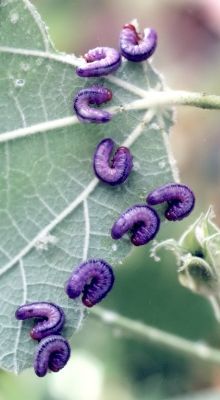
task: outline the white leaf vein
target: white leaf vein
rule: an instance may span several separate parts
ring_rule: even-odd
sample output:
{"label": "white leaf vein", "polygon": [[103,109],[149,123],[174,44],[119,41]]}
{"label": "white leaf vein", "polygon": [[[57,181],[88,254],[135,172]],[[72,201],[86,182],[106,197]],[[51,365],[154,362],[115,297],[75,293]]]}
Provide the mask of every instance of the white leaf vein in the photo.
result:
{"label": "white leaf vein", "polygon": [[[72,54],[60,53],[53,53],[44,51],[32,50],[30,49],[16,48],[4,46],[0,46],[0,53],[8,53],[14,55],[19,55],[36,57],[43,58],[55,61],[71,66],[75,67],[79,65],[80,59],[76,57],[76,56]],[[105,79],[112,83],[116,84],[116,85],[121,87],[126,90],[127,90],[136,95],[143,98],[148,94],[148,90],[145,90],[138,87],[117,77],[111,76],[107,76]]]}
{"label": "white leaf vein", "polygon": [[41,34],[44,45],[45,51],[48,52],[50,47],[49,44],[50,44],[48,36],[45,30],[45,27],[43,22],[35,7],[28,1],[30,0],[23,0],[23,2],[25,6],[28,10],[35,23],[37,26],[40,33]]}
{"label": "white leaf vein", "polygon": [[[13,354],[13,359],[14,373],[17,374],[19,369],[18,368],[17,358],[17,354],[20,338],[22,326],[22,321],[19,321],[16,333],[14,349]],[[23,292],[22,300],[21,304],[25,304],[27,299],[27,284],[25,271],[23,263],[22,259],[21,261],[20,259],[19,264],[20,271],[22,282],[22,294]]]}
{"label": "white leaf vein", "polygon": [[85,227],[85,236],[84,240],[83,255],[83,261],[86,261],[88,256],[89,245],[90,233],[90,225],[89,210],[88,203],[86,199],[83,202],[84,215]]}
{"label": "white leaf vein", "polygon": [[[98,178],[94,178],[82,192],[59,214],[30,241],[17,255],[1,268],[0,272],[0,276],[1,276],[14,266],[26,255],[35,247],[37,242],[43,237],[47,235],[60,223],[78,207],[83,201],[87,199],[90,194],[94,191],[99,182]],[[142,120],[131,133],[127,139],[122,143],[122,146],[130,147],[138,138],[140,136],[145,125],[151,121],[154,115],[153,109],[146,112]]]}

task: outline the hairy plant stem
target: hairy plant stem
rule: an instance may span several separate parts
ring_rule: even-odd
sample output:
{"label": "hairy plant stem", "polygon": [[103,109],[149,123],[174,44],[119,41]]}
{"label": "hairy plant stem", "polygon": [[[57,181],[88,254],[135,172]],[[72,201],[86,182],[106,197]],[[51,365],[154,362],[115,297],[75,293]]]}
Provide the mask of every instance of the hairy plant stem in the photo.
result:
{"label": "hairy plant stem", "polygon": [[156,91],[153,90],[146,92],[146,96],[141,99],[134,102],[125,106],[126,110],[137,109],[145,109],[151,107],[155,107],[153,108],[159,107],[170,106],[185,105],[192,106],[205,109],[220,109],[220,96],[214,95],[210,95],[203,93],[190,92],[184,91],[172,90]]}
{"label": "hairy plant stem", "polygon": [[162,347],[189,357],[199,360],[202,360],[207,363],[220,365],[220,351],[216,349],[212,348],[201,342],[193,342],[170,333],[165,332],[157,328],[145,324],[122,316],[114,312],[96,306],[91,309],[91,315],[114,328],[118,328],[130,336],[140,339],[149,344]]}
{"label": "hairy plant stem", "polygon": [[[144,110],[151,109],[156,113],[156,108],[163,108],[167,106],[187,105],[205,109],[220,109],[220,96],[181,91],[166,90],[164,91],[155,91],[153,90],[147,91],[138,88],[138,94],[142,96],[142,98],[127,104],[107,108],[105,109],[115,115],[121,112],[126,112],[132,110]],[[79,122],[75,116],[69,116],[40,123],[26,127],[20,128],[10,131],[2,132],[0,136],[0,143],[6,142],[12,140],[48,131],[73,125],[79,123]]]}

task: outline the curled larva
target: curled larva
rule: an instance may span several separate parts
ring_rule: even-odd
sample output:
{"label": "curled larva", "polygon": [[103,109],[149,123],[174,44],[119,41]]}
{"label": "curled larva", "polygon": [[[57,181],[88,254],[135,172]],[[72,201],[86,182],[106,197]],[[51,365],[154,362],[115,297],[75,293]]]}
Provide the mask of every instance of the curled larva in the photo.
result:
{"label": "curled larva", "polygon": [[121,239],[123,235],[130,231],[131,234],[131,242],[136,246],[144,245],[154,238],[157,233],[159,229],[160,224],[160,220],[158,215],[155,210],[145,205],[138,204],[129,208],[122,213],[116,221],[113,226],[111,230],[111,234],[112,238],[116,240]]}
{"label": "curled larva", "polygon": [[65,288],[66,294],[72,299],[79,297],[82,293],[82,301],[85,306],[91,307],[102,300],[112,288],[114,281],[114,276],[112,268],[107,262],[101,259],[91,259],[84,262],[74,269],[71,275],[66,284]]}
{"label": "curled larva", "polygon": [[38,345],[36,349],[34,361],[34,368],[35,372],[38,377],[43,377],[47,374],[48,369],[54,372],[57,372],[65,366],[68,361],[70,357],[70,352],[71,352],[69,344],[66,339],[59,335],[52,335],[42,339]]}
{"label": "curled larva", "polygon": [[130,61],[136,62],[143,61],[149,58],[154,52],[156,48],[157,44],[157,35],[156,31],[152,28],[148,28],[144,29],[144,35],[142,36],[138,33],[135,26],[131,24],[125,24],[120,34],[120,46],[121,52],[124,57]]}
{"label": "curled larva", "polygon": [[84,56],[84,61],[76,69],[76,73],[81,77],[97,77],[107,75],[113,72],[119,68],[121,64],[121,55],[116,49],[107,47],[97,47],[90,50]]}
{"label": "curled larva", "polygon": [[164,202],[168,202],[168,206],[165,212],[165,216],[168,220],[172,221],[181,220],[190,214],[194,207],[195,201],[195,197],[193,192],[188,186],[180,184],[174,183],[169,183],[171,184],[166,184],[154,190],[147,196],[146,200],[149,205],[155,205],[160,204]]}
{"label": "curled larva", "polygon": [[20,306],[16,311],[15,315],[18,320],[24,320],[32,318],[38,318],[39,320],[32,329],[30,333],[31,337],[36,340],[40,340],[45,337],[50,335],[59,333],[62,329],[65,321],[64,311],[57,305],[53,303],[43,302],[35,302],[33,303],[25,304]]}
{"label": "curled larva", "polygon": [[106,138],[101,141],[98,145],[95,151],[93,159],[93,168],[96,175],[99,179],[108,184],[113,186],[121,184],[127,179],[131,171],[133,165],[132,160],[133,158],[131,154],[129,149],[125,147],[118,147],[112,159],[110,159],[115,143],[111,138]]}
{"label": "curled larva", "polygon": [[75,112],[78,118],[81,122],[88,123],[105,123],[111,120],[112,115],[108,112],[104,110],[92,108],[91,105],[94,104],[99,105],[106,102],[110,101],[112,98],[112,94],[111,90],[99,85],[93,85],[93,86],[82,89],[79,91],[74,99],[73,106]]}

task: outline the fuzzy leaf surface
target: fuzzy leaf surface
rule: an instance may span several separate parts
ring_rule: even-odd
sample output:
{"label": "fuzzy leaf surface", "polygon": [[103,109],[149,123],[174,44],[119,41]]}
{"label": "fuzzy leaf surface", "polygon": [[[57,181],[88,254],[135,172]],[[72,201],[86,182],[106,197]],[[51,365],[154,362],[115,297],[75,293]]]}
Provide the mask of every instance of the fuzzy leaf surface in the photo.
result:
{"label": "fuzzy leaf surface", "polygon": [[[142,96],[144,90],[154,89],[163,90],[163,84],[160,77],[148,63],[133,64],[126,61],[113,77],[97,80],[113,90],[113,100],[110,106],[121,106],[121,112],[116,113],[110,123],[101,125],[79,123],[73,115],[72,100],[79,89],[91,84],[92,80],[85,80],[76,76],[74,65],[77,58],[56,52],[48,37],[47,30],[38,13],[28,0],[3,0],[0,4],[1,35],[0,40],[0,225],[0,295],[1,299],[0,322],[0,367],[16,373],[32,365],[36,343],[28,336],[33,321],[18,322],[13,315],[19,304],[35,301],[52,301],[63,307],[66,314],[66,324],[64,335],[69,336],[79,328],[84,317],[84,310],[80,300],[70,301],[65,294],[64,285],[72,269],[87,258],[103,258],[115,267],[132,250],[128,237],[114,243],[110,236],[110,230],[114,221],[122,211],[133,204],[145,202],[146,193],[155,187],[175,179],[168,149],[167,138],[172,121],[172,110],[163,110],[149,118],[149,111],[123,111],[124,106]],[[91,160],[97,143],[104,137],[111,137],[119,144],[128,142],[134,157],[134,169],[125,184],[113,188],[99,182],[94,176]]]}

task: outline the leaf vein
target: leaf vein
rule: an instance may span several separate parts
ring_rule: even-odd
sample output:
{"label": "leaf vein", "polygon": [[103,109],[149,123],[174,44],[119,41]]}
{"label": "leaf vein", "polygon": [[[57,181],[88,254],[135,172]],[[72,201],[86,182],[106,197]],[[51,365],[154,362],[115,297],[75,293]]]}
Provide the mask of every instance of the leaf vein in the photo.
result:
{"label": "leaf vein", "polygon": [[[13,357],[14,373],[17,374],[18,372],[17,354],[19,343],[21,333],[22,325],[22,321],[19,321],[18,324],[17,332],[15,340],[15,344],[13,353]],[[23,289],[22,305],[23,304],[25,304],[27,300],[27,284],[25,272],[23,262],[24,261],[20,260],[19,263],[20,272],[22,281]]]}
{"label": "leaf vein", "polygon": [[89,184],[86,189],[85,189],[79,194],[77,198],[73,200],[68,207],[67,207],[59,214],[57,216],[54,220],[41,230],[16,256],[0,270],[0,276],[1,276],[20,261],[25,255],[29,253],[29,252],[36,244],[41,238],[47,235],[62,221],[77,208],[90,193],[94,190],[98,183],[98,181],[95,177]]}
{"label": "leaf vein", "polygon": [[88,256],[89,245],[90,233],[90,227],[89,210],[88,203],[86,199],[83,202],[84,217],[85,223],[85,236],[84,240],[83,255],[83,261],[86,261]]}
{"label": "leaf vein", "polygon": [[49,45],[49,41],[48,36],[45,31],[45,28],[40,16],[34,6],[27,0],[23,0],[24,4],[27,8],[31,15],[34,21],[38,28],[43,40],[44,46],[46,52],[49,51],[50,46]]}

